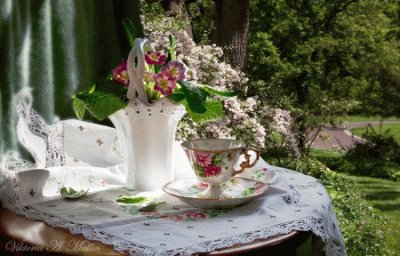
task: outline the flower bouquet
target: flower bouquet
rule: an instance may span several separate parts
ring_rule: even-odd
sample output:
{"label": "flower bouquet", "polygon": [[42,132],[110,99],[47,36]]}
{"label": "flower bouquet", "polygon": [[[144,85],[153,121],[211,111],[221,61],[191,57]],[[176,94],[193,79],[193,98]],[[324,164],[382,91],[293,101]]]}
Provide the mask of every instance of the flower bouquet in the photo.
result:
{"label": "flower bouquet", "polygon": [[133,47],[126,62],[124,59],[103,82],[94,85],[87,91],[79,92],[72,97],[73,105],[77,117],[82,119],[86,111],[90,112],[96,119],[101,120],[108,118],[112,121],[117,130],[125,155],[128,188],[140,190],[156,190],[173,178],[172,159],[173,146],[177,125],[185,112],[196,122],[201,122],[218,119],[224,115],[222,102],[214,96],[230,97],[236,95],[231,91],[219,89],[203,84],[198,84],[185,80],[186,64],[175,60],[175,48],[176,42],[173,35],[169,35],[169,47],[163,51],[156,51],[151,45],[150,40],[139,38],[134,39],[132,26],[125,22],[124,26]]}

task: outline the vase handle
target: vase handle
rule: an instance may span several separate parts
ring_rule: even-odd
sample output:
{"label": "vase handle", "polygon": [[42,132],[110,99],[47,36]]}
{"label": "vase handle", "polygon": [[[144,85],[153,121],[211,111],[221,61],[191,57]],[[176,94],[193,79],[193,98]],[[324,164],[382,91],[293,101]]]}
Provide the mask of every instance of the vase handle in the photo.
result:
{"label": "vase handle", "polygon": [[[242,154],[244,155],[245,159],[240,165],[241,170],[234,170],[234,175],[236,175],[240,174],[244,172],[246,168],[250,168],[254,166],[256,164],[260,157],[260,153],[254,148],[252,147],[247,148],[243,149],[243,153]],[[250,161],[251,156],[249,153],[250,151],[254,152],[256,155],[256,159],[251,164]]]}
{"label": "vase handle", "polygon": [[152,48],[149,43],[149,39],[137,38],[134,43],[135,44],[129,54],[127,62],[127,67],[130,83],[128,88],[127,97],[129,101],[133,100],[136,96],[136,92],[138,93],[138,97],[146,104],[149,104],[147,94],[143,82],[144,67],[145,63],[144,54],[144,47],[146,46]]}

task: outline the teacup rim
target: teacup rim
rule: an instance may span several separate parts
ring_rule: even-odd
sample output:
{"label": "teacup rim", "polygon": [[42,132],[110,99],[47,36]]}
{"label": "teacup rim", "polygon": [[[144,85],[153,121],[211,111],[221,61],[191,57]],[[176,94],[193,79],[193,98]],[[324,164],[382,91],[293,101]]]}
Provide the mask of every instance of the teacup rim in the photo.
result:
{"label": "teacup rim", "polygon": [[[209,138],[205,139],[196,139],[184,141],[181,144],[182,147],[189,150],[207,152],[218,152],[223,151],[234,150],[243,149],[245,146],[243,142],[233,139],[226,139],[212,138]],[[199,149],[188,146],[190,145],[185,145],[192,142],[201,141],[225,141],[234,142],[240,146],[223,149]]]}

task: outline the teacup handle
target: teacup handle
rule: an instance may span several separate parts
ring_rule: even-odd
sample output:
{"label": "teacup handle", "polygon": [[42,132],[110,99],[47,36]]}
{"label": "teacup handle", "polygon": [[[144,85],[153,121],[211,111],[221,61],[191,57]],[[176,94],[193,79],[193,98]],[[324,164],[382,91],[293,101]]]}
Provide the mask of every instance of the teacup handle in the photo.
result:
{"label": "teacup handle", "polygon": [[[260,153],[255,149],[251,147],[244,149],[244,152],[241,154],[244,154],[245,159],[240,165],[241,170],[234,170],[234,175],[237,175],[243,173],[246,168],[250,168],[254,166],[256,164],[260,157]],[[251,155],[248,153],[251,151],[255,152],[256,156],[256,159],[250,165],[250,161]]]}

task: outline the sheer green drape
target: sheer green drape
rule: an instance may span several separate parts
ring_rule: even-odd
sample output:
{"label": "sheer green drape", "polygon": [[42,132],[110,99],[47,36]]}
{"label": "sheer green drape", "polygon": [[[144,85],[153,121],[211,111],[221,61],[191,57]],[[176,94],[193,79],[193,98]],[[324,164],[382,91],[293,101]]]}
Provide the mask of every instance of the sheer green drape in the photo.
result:
{"label": "sheer green drape", "polygon": [[16,148],[17,144],[15,132],[16,122],[16,114],[13,95],[21,89],[28,86],[33,88],[34,106],[38,113],[50,123],[56,115],[62,118],[74,117],[70,97],[78,87],[89,87],[98,79],[108,74],[119,62],[121,58],[127,56],[129,49],[128,42],[123,32],[122,18],[130,18],[141,33],[138,1],[132,0],[21,0],[0,0],[0,115],[1,119],[0,130],[0,155],[7,149]]}

